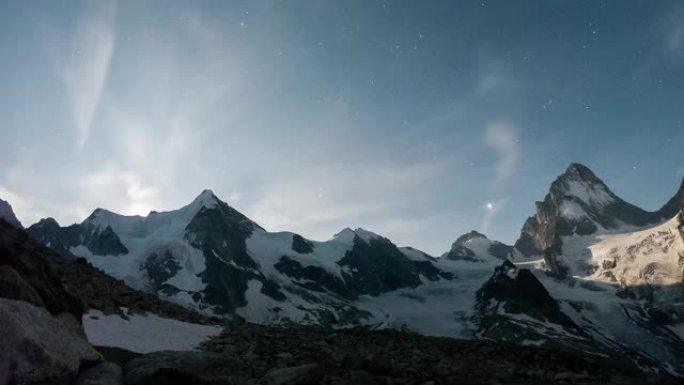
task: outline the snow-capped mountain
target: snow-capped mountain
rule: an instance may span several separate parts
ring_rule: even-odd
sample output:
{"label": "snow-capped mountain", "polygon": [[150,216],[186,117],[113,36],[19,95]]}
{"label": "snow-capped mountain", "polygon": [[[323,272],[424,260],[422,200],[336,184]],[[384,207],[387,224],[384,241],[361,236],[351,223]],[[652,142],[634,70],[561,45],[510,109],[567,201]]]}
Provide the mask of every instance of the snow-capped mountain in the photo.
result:
{"label": "snow-capped mountain", "polygon": [[614,194],[603,181],[585,166],[573,162],[567,170],[552,183],[549,192],[542,202],[536,202],[536,214],[525,221],[520,237],[515,244],[515,249],[524,256],[529,257],[539,256],[544,258],[550,271],[561,277],[567,273],[567,266],[561,257],[564,253],[563,248],[563,237],[574,236],[588,236],[596,234],[619,233],[637,229],[660,223],[675,216],[679,208],[676,202],[681,201],[682,195],[681,189],[671,200],[658,211],[648,212],[626,202]]}
{"label": "snow-capped mountain", "polygon": [[484,235],[474,230],[459,237],[452,245],[451,249],[446,253],[442,255],[442,258],[453,260],[462,260],[476,262],[485,262],[494,260],[500,262],[508,258],[512,258],[513,247],[497,241],[490,240]]}
{"label": "snow-capped mountain", "polygon": [[15,227],[20,228],[24,228],[20,222],[15,215],[11,206],[9,203],[1,199],[0,200],[0,218],[3,219]]}
{"label": "snow-capped mountain", "polygon": [[123,216],[99,208],[82,223],[62,228],[52,219],[43,220],[27,229],[31,235],[66,256],[82,256],[102,270],[136,288],[155,293],[163,298],[208,313],[230,316],[235,314],[255,323],[298,323],[331,326],[372,325],[376,327],[405,328],[428,335],[501,340],[526,345],[539,345],[563,349],[644,368],[662,368],[684,375],[684,344],[682,270],[684,258],[684,212],[677,216],[682,196],[681,190],[658,212],[647,212],[620,199],[586,167],[574,164],[553,183],[544,201],[537,204],[537,214],[526,221],[514,248],[474,231],[459,237],[439,259],[411,247],[398,247],[385,237],[363,229],[345,229],[322,243],[291,232],[269,232],[218,198],[210,191],[204,191],[190,204],[177,210],[140,216]]}
{"label": "snow-capped mountain", "polygon": [[315,242],[290,232],[271,233],[221,201],[210,191],[204,191],[190,204],[178,210],[160,213],[154,212],[145,217],[119,215],[99,208],[82,223],[62,228],[52,219],[43,220],[27,229],[32,236],[64,254],[71,254],[85,258],[96,266],[136,288],[155,292],[167,299],[193,308],[218,314],[238,314],[253,322],[296,322],[328,325],[337,324],[355,324],[372,317],[370,312],[359,309],[354,302],[361,296],[374,296],[404,288],[415,288],[427,282],[453,279],[453,274],[439,270],[426,254],[413,249],[402,251],[386,238],[362,229],[344,229],[327,242]]}

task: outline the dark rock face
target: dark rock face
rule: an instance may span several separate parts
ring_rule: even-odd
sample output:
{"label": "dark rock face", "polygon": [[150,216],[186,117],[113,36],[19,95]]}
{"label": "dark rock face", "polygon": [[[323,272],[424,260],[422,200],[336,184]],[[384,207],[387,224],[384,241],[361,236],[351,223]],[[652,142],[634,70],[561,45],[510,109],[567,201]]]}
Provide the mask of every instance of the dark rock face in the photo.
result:
{"label": "dark rock face", "polygon": [[129,252],[114,231],[109,226],[101,231],[93,226],[88,224],[87,220],[82,224],[76,224],[62,228],[53,218],[42,219],[42,220],[28,228],[27,231],[33,238],[42,243],[49,246],[60,254],[66,257],[73,257],[69,250],[70,248],[81,245],[86,246],[93,254],[117,256],[126,254]]}
{"label": "dark rock face", "polygon": [[337,276],[320,267],[314,266],[303,266],[297,261],[287,256],[283,256],[278,263],[274,266],[279,272],[298,280],[297,284],[306,289],[318,292],[324,292],[328,291],[347,299],[352,300],[357,298],[357,294],[352,287],[347,286],[346,282]]}
{"label": "dark rock face", "polygon": [[32,239],[22,230],[18,229],[4,221],[0,219],[0,262],[5,280],[1,285],[0,297],[25,300],[35,305],[42,305],[53,314],[68,312],[80,320],[83,310],[80,301],[67,293],[61,281],[59,272],[53,261],[55,258],[59,258],[53,251],[39,244]]}
{"label": "dark rock face", "polygon": [[259,226],[237,211],[223,202],[219,202],[214,208],[203,207],[186,227],[186,237],[192,246],[202,251],[205,257],[206,269],[202,275],[202,281],[208,284],[203,291],[204,301],[209,304],[216,305],[221,312],[228,313],[247,304],[245,294],[250,280],[256,280],[262,283],[261,292],[276,300],[281,301],[286,298],[277,284],[269,280],[260,272],[258,264],[249,256],[246,250],[246,240]]}
{"label": "dark rock face", "polygon": [[11,225],[17,228],[24,228],[20,222],[16,217],[10,204],[4,200],[0,199],[0,219],[3,219]]}
{"label": "dark rock face", "polygon": [[383,293],[407,287],[415,288],[422,283],[420,275],[432,281],[440,279],[452,279],[451,274],[443,273],[428,261],[413,261],[408,258],[390,241],[384,238],[372,238],[367,242],[363,240],[357,235],[354,239],[354,245],[337,264],[345,268],[343,275],[348,285],[354,288],[358,294],[366,294],[377,296]]}
{"label": "dark rock face", "polygon": [[512,256],[513,251],[515,247],[496,241],[489,247],[490,254],[500,259],[504,260]]}
{"label": "dark rock face", "polygon": [[297,252],[303,254],[307,254],[313,252],[313,244],[305,239],[301,236],[297,234],[293,235],[292,249]]}
{"label": "dark rock face", "polygon": [[505,261],[502,265],[496,268],[492,276],[476,293],[478,310],[482,315],[496,314],[491,311],[500,306],[504,312],[514,314],[525,314],[542,321],[549,321],[573,330],[573,332],[580,332],[580,328],[576,325],[561,311],[558,303],[548,292],[530,270],[524,269],[519,269],[509,261]]}
{"label": "dark rock face", "polygon": [[572,164],[563,175],[559,176],[552,184],[544,200],[536,203],[536,215],[527,219],[523,226],[520,237],[514,247],[526,256],[543,256],[550,270],[562,273],[565,269],[562,262],[556,258],[562,253],[562,236],[594,234],[601,227],[609,230],[618,228],[623,224],[642,226],[658,223],[664,219],[673,217],[676,213],[670,202],[657,212],[648,212],[626,202],[618,197],[588,168],[579,164]]}
{"label": "dark rock face", "polygon": [[176,275],[176,273],[182,268],[168,250],[160,253],[154,253],[147,257],[143,266],[143,269],[151,282],[155,291],[161,290],[168,279]]}
{"label": "dark rock face", "polygon": [[[587,330],[593,330],[593,325],[580,326],[561,308],[560,304],[546,289],[530,270],[518,268],[509,261],[505,261],[501,266],[497,267],[491,278],[476,292],[477,314],[472,321],[478,326],[478,336],[497,341],[517,344],[531,341],[547,348],[560,350],[581,356],[592,354],[604,357],[605,362],[635,370],[640,367],[659,368],[660,364],[647,354],[643,354],[612,340],[587,333]],[[580,305],[570,304],[566,311]]]}

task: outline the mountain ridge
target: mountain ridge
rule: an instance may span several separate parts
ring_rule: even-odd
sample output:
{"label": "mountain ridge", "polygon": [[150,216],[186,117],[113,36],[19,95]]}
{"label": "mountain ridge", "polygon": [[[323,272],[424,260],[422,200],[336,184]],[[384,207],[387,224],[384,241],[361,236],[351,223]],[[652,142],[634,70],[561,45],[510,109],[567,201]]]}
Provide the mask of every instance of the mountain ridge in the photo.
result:
{"label": "mountain ridge", "polygon": [[[439,259],[411,247],[398,247],[388,238],[361,228],[345,228],[325,242],[314,241],[292,232],[269,232],[206,189],[181,209],[140,216],[122,216],[100,208],[80,224],[62,227],[47,218],[27,230],[40,241],[65,254],[83,257],[94,265],[131,286],[206,314],[243,318],[251,322],[282,325],[303,324],[337,328],[370,325],[380,328],[405,328],[425,334],[467,338],[493,338],[524,345],[531,344],[627,357],[635,364],[659,371],[659,360],[669,363],[675,372],[684,373],[684,367],[676,363],[681,337],[676,287],[669,303],[643,302],[643,298],[659,292],[647,288],[660,281],[637,281],[643,288],[636,294],[599,274],[605,271],[619,277],[615,268],[625,261],[610,265],[608,254],[592,253],[592,247],[600,244],[599,236],[616,234],[606,242],[619,242],[631,250],[652,250],[651,245],[677,244],[658,255],[664,262],[656,266],[638,266],[653,277],[672,276],[673,253],[679,250],[674,222],[665,223],[666,227],[651,230],[659,212],[650,213],[620,199],[590,169],[574,163],[551,186],[544,202],[538,203],[538,213],[523,226],[538,254],[525,252],[518,241],[514,247],[490,239],[475,230],[459,237]],[[554,309],[549,313],[529,305],[530,287],[544,287],[548,295],[542,300]],[[649,344],[642,349],[634,336],[644,333],[658,335],[665,350]],[[525,280],[506,283],[507,273]],[[494,297],[499,305],[492,307],[486,299]],[[613,329],[618,328],[626,333],[618,338]],[[651,242],[640,248],[633,244],[645,241]],[[604,319],[605,308],[614,316]],[[512,264],[523,273],[512,272]]]}

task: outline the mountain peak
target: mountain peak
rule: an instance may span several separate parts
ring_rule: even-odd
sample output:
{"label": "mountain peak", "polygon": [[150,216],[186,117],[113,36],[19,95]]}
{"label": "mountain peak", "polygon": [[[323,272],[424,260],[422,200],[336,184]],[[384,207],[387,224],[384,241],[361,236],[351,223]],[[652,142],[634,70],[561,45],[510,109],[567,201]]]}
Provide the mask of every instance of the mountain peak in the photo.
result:
{"label": "mountain peak", "polygon": [[351,241],[357,236],[368,243],[372,238],[382,238],[381,236],[373,232],[366,230],[362,228],[357,228],[353,230],[347,227],[342,230],[333,236],[335,240]]}
{"label": "mountain peak", "polygon": [[0,199],[0,217],[9,223],[13,226],[19,228],[24,228],[20,222],[16,217],[10,204],[4,200]]}
{"label": "mountain peak", "polygon": [[462,235],[458,237],[454,243],[452,244],[452,248],[460,246],[464,246],[467,242],[473,239],[480,238],[488,239],[487,238],[484,234],[474,230],[471,231]]}
{"label": "mountain peak", "polygon": [[53,218],[52,217],[48,217],[46,218],[40,219],[37,223],[30,227],[43,228],[59,228],[60,226],[58,222]]}
{"label": "mountain peak", "polygon": [[193,201],[193,205],[202,206],[208,208],[212,208],[216,206],[220,201],[211,189],[204,189]]}
{"label": "mountain peak", "polygon": [[589,167],[579,163],[571,163],[564,173],[557,179],[562,180],[571,180],[588,182],[591,184],[604,184]]}

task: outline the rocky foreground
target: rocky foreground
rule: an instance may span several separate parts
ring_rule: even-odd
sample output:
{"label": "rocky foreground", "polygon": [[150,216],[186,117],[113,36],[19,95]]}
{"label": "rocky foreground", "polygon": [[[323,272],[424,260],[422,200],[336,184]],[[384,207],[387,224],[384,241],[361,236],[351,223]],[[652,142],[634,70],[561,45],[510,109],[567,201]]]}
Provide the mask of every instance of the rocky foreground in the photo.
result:
{"label": "rocky foreground", "polygon": [[205,343],[199,352],[159,352],[143,355],[137,355],[117,349],[100,349],[106,357],[123,367],[123,383],[128,384],[254,384],[274,385],[315,384],[421,384],[425,385],[452,384],[679,384],[684,382],[666,375],[629,372],[617,367],[605,366],[600,359],[593,360],[538,348],[514,346],[484,341],[470,341],[427,337],[399,331],[379,331],[360,328],[336,331],[307,327],[271,327],[248,324],[226,326],[223,334]]}

